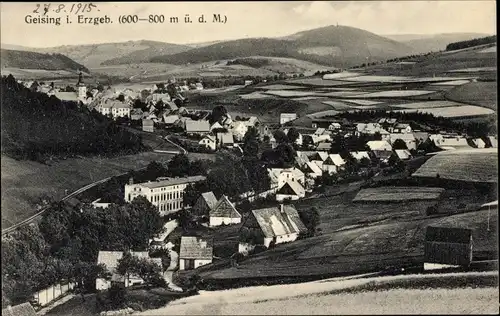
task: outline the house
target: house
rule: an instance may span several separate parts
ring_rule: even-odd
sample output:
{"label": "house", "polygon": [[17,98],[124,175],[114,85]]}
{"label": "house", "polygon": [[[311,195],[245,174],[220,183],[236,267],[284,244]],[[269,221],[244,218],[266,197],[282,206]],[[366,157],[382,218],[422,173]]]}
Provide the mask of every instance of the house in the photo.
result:
{"label": "house", "polygon": [[345,163],[344,159],[338,154],[330,154],[327,159],[323,162],[322,169],[323,171],[328,173],[330,174],[337,173],[338,171]]}
{"label": "house", "polygon": [[130,202],[138,196],[143,196],[157,208],[161,215],[167,215],[179,211],[184,207],[183,202],[183,195],[187,185],[206,180],[206,177],[202,176],[189,176],[191,177],[175,178],[158,178],[157,181],[152,181],[134,184],[132,178],[129,184],[125,185],[125,202]]}
{"label": "house", "polygon": [[163,117],[163,122],[168,126],[172,126],[179,120],[179,116],[177,115],[170,115],[164,114]]}
{"label": "house", "polygon": [[185,130],[187,134],[193,135],[198,134],[196,135],[201,135],[208,134],[210,131],[210,125],[208,121],[204,120],[200,120],[196,121],[191,119],[189,119],[185,121]]}
{"label": "house", "polygon": [[248,129],[248,126],[242,121],[234,121],[231,130],[234,136],[234,137],[237,141],[241,141],[246,133]]}
{"label": "house", "polygon": [[382,118],[377,122],[380,124],[387,124],[391,125],[396,124],[397,120],[398,119],[392,118]]}
{"label": "house", "polygon": [[384,140],[388,138],[389,132],[382,127],[379,123],[358,123],[356,126],[356,131],[355,133],[358,137],[362,134],[370,135],[374,135],[378,133],[382,136],[382,140]]}
{"label": "house", "polygon": [[[113,282],[124,284],[125,287],[142,284],[145,283],[143,279],[136,275],[124,276],[117,273],[116,270],[119,261],[123,256],[123,251],[99,251],[97,260],[97,264],[103,264],[106,268],[112,275],[111,280],[107,280],[102,278],[96,278],[96,290],[105,290],[110,288]],[[145,258],[153,262],[162,267],[161,258],[150,258],[148,251],[142,251],[138,252],[131,252],[131,255],[140,258]]]}
{"label": "house", "polygon": [[303,186],[297,181],[287,180],[284,185],[281,186],[276,193],[276,200],[278,201],[282,201],[286,199],[297,200],[301,198],[305,197],[305,190]]}
{"label": "house", "polygon": [[150,132],[153,133],[154,131],[154,121],[150,119],[143,119],[142,122],[142,130],[146,132]]}
{"label": "house", "polygon": [[210,131],[212,132],[216,129],[224,129],[224,127],[218,122],[216,122],[210,126]]}
{"label": "house", "polygon": [[299,234],[307,232],[307,229],[301,220],[297,211],[293,205],[281,205],[277,207],[266,208],[253,210],[245,221],[240,232],[240,237],[239,252],[244,253],[252,250],[257,245],[262,245],[268,248],[274,245],[295,241],[299,236]]}
{"label": "house", "polygon": [[11,306],[10,305],[3,309],[1,314],[4,316],[37,316],[37,314],[35,310],[32,305],[28,302],[20,304],[19,305]]}
{"label": "house", "polygon": [[130,113],[130,119],[133,120],[141,120],[143,118],[144,112],[140,109],[132,109]]}
{"label": "house", "polygon": [[462,136],[450,137],[446,136],[446,137],[439,138],[435,138],[434,143],[439,147],[443,149],[469,149],[471,148],[466,138]]}
{"label": "house", "polygon": [[398,123],[393,126],[394,127],[389,127],[389,132],[394,133],[412,133],[412,129],[410,125],[409,124],[399,123]]}
{"label": "house", "polygon": [[253,84],[253,81],[251,80],[245,80],[244,84],[245,86]]}
{"label": "house", "polygon": [[414,131],[413,134],[414,137],[417,142],[417,145],[426,141],[429,139],[429,133],[425,132],[418,131]]}
{"label": "house", "polygon": [[470,229],[441,227],[429,227],[426,228],[424,255],[424,270],[430,270],[457,267],[468,267],[472,261],[472,253],[473,249],[472,240],[472,232]]}
{"label": "house", "polygon": [[316,178],[321,176],[322,174],[322,169],[315,163],[311,161],[309,163],[308,161],[304,167],[303,171],[308,177],[312,178]]}
{"label": "house", "polygon": [[486,148],[486,143],[481,138],[477,138],[472,140],[474,144],[477,148]]}
{"label": "house", "polygon": [[149,98],[155,103],[161,101],[164,103],[168,101],[171,101],[171,98],[169,94],[167,93],[152,93]]}
{"label": "house", "polygon": [[399,139],[404,141],[408,150],[416,150],[417,146],[417,143],[415,137],[412,133],[391,133],[390,136],[390,141],[392,145],[396,142],[395,141]]}
{"label": "house", "polygon": [[208,192],[202,193],[193,206],[193,209],[196,214],[201,216],[203,215],[207,215],[213,208],[217,203],[217,199],[214,194],[212,191]]}
{"label": "house", "polygon": [[336,122],[332,122],[328,127],[328,130],[340,130],[341,128],[341,124]]}
{"label": "house", "polygon": [[217,142],[220,148],[221,147],[233,147],[234,145],[234,141],[233,134],[230,132],[226,132],[228,133],[217,133]]}
{"label": "house", "polygon": [[372,160],[371,159],[368,152],[366,151],[357,151],[355,152],[350,152],[351,156],[354,158],[359,162],[364,158],[370,160]]}
{"label": "house", "polygon": [[195,269],[201,266],[212,263],[213,257],[213,240],[209,239],[205,240],[201,238],[192,236],[182,236],[181,239],[179,257],[179,270],[190,270]]}
{"label": "house", "polygon": [[296,113],[281,113],[280,116],[280,125],[282,125],[286,123],[297,119],[298,117]]}
{"label": "house", "polygon": [[270,130],[268,125],[266,124],[259,124],[258,123],[257,128],[259,135],[260,140],[263,141],[265,136],[270,137],[272,136],[272,134]]}
{"label": "house", "polygon": [[242,216],[236,209],[233,203],[230,202],[226,195],[222,195],[222,196],[217,203],[209,212],[209,226],[211,227],[225,225],[237,224],[241,223]]}
{"label": "house", "polygon": [[490,139],[491,147],[493,148],[497,148],[498,146],[498,141],[496,136],[488,136],[489,141]]}
{"label": "house", "polygon": [[398,150],[394,150],[394,154],[401,160],[407,160],[412,158],[412,156],[409,150],[405,149],[396,149]]}
{"label": "house", "polygon": [[295,161],[297,165],[301,168],[302,168],[308,163],[306,162],[310,162],[310,161],[307,154],[302,154],[304,153],[297,152],[297,156],[295,157]]}
{"label": "house", "polygon": [[293,181],[298,182],[304,184],[305,182],[305,174],[300,170],[294,167],[286,169],[276,168],[272,168],[268,169],[268,173],[270,178],[271,188],[277,187],[278,188],[282,187],[287,181]]}
{"label": "house", "polygon": [[215,136],[210,134],[207,134],[200,140],[198,144],[202,145],[209,149],[213,151],[215,151],[217,147],[217,140]]}
{"label": "house", "polygon": [[110,114],[113,118],[122,117],[130,117],[131,107],[128,103],[117,100],[110,99],[106,99],[105,101],[98,104],[96,108],[97,111],[106,116]]}
{"label": "house", "polygon": [[329,142],[321,142],[316,146],[316,150],[321,151],[329,151],[331,149],[331,145],[333,145]]}
{"label": "house", "polygon": [[369,141],[367,142],[367,146],[373,151],[392,151],[392,147],[391,144],[386,141],[382,140],[378,141]]}

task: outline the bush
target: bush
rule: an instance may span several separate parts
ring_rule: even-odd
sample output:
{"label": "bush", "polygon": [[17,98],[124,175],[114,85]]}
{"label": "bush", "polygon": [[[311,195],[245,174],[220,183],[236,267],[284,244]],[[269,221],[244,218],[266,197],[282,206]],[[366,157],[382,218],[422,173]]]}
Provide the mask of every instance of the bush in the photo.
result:
{"label": "bush", "polygon": [[112,284],[108,291],[108,298],[112,307],[115,308],[120,308],[124,306],[126,300],[125,299],[126,290],[124,286],[116,284]]}

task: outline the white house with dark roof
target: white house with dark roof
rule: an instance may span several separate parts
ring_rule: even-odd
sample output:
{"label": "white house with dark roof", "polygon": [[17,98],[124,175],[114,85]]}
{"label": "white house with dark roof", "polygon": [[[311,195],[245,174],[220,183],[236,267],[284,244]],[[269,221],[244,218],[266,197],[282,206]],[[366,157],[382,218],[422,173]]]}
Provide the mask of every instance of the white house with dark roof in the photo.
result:
{"label": "white house with dark roof", "polygon": [[181,239],[179,257],[179,270],[190,270],[195,269],[201,266],[212,263],[213,257],[213,239],[203,239],[199,237],[187,236],[182,236]]}
{"label": "white house with dark roof", "polygon": [[284,185],[288,181],[293,181],[298,182],[304,184],[305,182],[305,175],[302,171],[297,168],[293,167],[294,168],[285,168],[287,169],[279,168],[269,168],[268,170],[269,178],[270,176],[271,187],[275,187],[279,188]]}
{"label": "white house with dark roof", "polygon": [[[123,256],[123,251],[99,251],[97,260],[97,264],[103,264],[106,268],[112,275],[111,280],[107,280],[102,278],[96,278],[96,290],[105,290],[111,287],[112,283],[115,282],[122,283],[126,287],[145,283],[143,279],[136,275],[124,276],[117,273],[116,269],[118,266],[118,262]],[[153,262],[162,267],[161,258],[150,258],[148,251],[142,251],[138,252],[131,252],[131,255],[140,258],[145,258]]]}
{"label": "white house with dark roof", "polygon": [[299,236],[299,234],[307,232],[307,229],[301,220],[297,211],[293,205],[280,205],[279,207],[275,207],[253,210],[249,216],[245,221],[240,232],[240,237],[239,252],[244,253],[252,250],[257,245],[262,245],[269,248],[273,244],[280,244],[295,241]]}
{"label": "white house with dark roof", "polygon": [[228,196],[223,195],[219,200],[214,207],[209,210],[209,226],[212,227],[224,225],[238,224],[241,223],[242,217],[240,213],[236,209],[233,203],[229,201]]}
{"label": "white house with dark roof", "polygon": [[186,187],[190,184],[205,180],[207,178],[203,176],[189,176],[191,177],[175,178],[160,178],[156,181],[133,184],[133,183],[125,185],[125,202],[130,202],[138,196],[143,196],[157,208],[161,215],[165,215],[177,212],[183,208],[183,197]]}
{"label": "white house with dark roof", "polygon": [[213,151],[215,151],[217,148],[217,141],[216,136],[210,134],[206,134],[198,143],[198,144],[204,146],[209,149]]}
{"label": "white house with dark roof", "polygon": [[303,185],[296,181],[287,180],[284,185],[283,185],[277,190],[276,195],[276,200],[278,201],[282,201],[288,199],[293,200],[297,200],[305,197],[305,190],[303,186]]}
{"label": "white house with dark roof", "polygon": [[338,154],[330,154],[327,159],[323,162],[322,166],[322,170],[327,173],[332,174],[337,173],[342,166],[345,165],[345,160]]}

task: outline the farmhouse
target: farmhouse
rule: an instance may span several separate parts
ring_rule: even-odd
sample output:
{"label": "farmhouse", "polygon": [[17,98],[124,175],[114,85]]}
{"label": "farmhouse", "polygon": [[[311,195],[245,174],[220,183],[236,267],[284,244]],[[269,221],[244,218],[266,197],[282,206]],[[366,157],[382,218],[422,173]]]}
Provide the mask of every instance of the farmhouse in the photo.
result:
{"label": "farmhouse", "polygon": [[390,135],[390,141],[392,145],[393,145],[395,141],[399,139],[404,141],[408,150],[415,150],[417,147],[417,145],[415,137],[412,133],[393,133],[391,134]]}
{"label": "farmhouse", "polygon": [[376,157],[382,160],[389,158],[392,153],[392,148],[391,144],[384,140],[380,141],[371,141],[367,142],[367,145]]}
{"label": "farmhouse", "polygon": [[315,163],[311,161],[309,162],[307,162],[303,170],[306,175],[311,178],[316,178],[321,176],[322,174],[322,169]]}
{"label": "farmhouse", "polygon": [[164,114],[163,117],[163,122],[168,126],[172,126],[179,120],[179,116],[177,115],[168,115]]}
{"label": "farmhouse", "polygon": [[268,172],[270,179],[272,189],[274,187],[281,188],[287,181],[291,181],[298,182],[304,184],[305,182],[305,174],[300,170],[294,167],[287,169],[276,168],[272,168],[268,169]]}
{"label": "farmhouse", "polygon": [[345,163],[344,159],[338,154],[330,154],[327,159],[323,162],[323,171],[328,173],[330,174],[337,173],[340,167],[342,167]]}
{"label": "farmhouse", "polygon": [[333,145],[329,142],[321,142],[316,146],[316,150],[321,151],[329,151],[331,149],[331,145]]}
{"label": "farmhouse", "polygon": [[228,133],[217,133],[217,142],[220,148],[221,147],[233,147],[234,145],[234,138],[232,133],[230,132],[226,132]]}
{"label": "farmhouse", "polygon": [[153,133],[154,131],[154,124],[153,120],[149,119],[143,119],[142,122],[142,130],[145,132],[149,132]]}
{"label": "farmhouse", "polygon": [[395,124],[393,127],[389,127],[389,132],[394,133],[412,133],[412,129],[410,125],[409,124],[397,123],[399,124]]}
{"label": "farmhouse", "polygon": [[296,113],[281,113],[280,116],[280,124],[282,125],[286,123],[297,119],[297,117],[298,117]]}
{"label": "farmhouse", "polygon": [[226,195],[222,195],[222,196],[213,208],[209,210],[209,226],[213,227],[216,226],[236,224],[241,223],[242,216],[236,209],[233,203],[230,202]]}
{"label": "farmhouse", "polygon": [[217,146],[217,141],[215,136],[213,135],[207,134],[209,135],[205,135],[199,142],[200,145],[204,146],[209,149],[213,151],[215,151]]}
{"label": "farmhouse", "polygon": [[467,141],[468,140],[464,137],[460,136],[455,136],[457,137],[447,137],[439,138],[435,140],[434,141],[437,146],[443,149],[449,150],[450,149],[468,149],[472,148]]}
{"label": "farmhouse", "polygon": [[182,236],[180,245],[179,262],[179,270],[188,270],[195,269],[201,266],[212,263],[213,257],[213,240],[209,239],[205,240],[198,237],[186,236]]}
{"label": "farmhouse", "polygon": [[299,182],[295,181],[287,180],[283,186],[280,187],[276,193],[276,200],[278,201],[282,201],[286,199],[297,200],[301,198],[305,197],[305,190],[304,188]]}
{"label": "farmhouse", "polygon": [[201,135],[208,134],[210,131],[210,125],[208,121],[204,120],[200,120],[196,121],[191,119],[189,119],[185,121],[185,130],[187,134],[194,135]]}
{"label": "farmhouse", "polygon": [[[103,264],[109,272],[113,273],[110,281],[102,278],[96,278],[96,290],[105,290],[111,287],[112,283],[120,283],[127,287],[144,283],[143,279],[136,275],[124,276],[117,273],[116,269],[118,265],[118,261],[123,257],[123,251],[99,251],[97,260],[97,264]],[[161,258],[150,258],[148,251],[142,251],[140,252],[131,252],[131,255],[140,258],[145,258],[150,260],[158,265],[162,268]]]}
{"label": "farmhouse", "polygon": [[2,309],[2,313],[0,313],[4,316],[36,316],[37,314],[35,310],[32,305],[28,302],[13,306],[8,306],[4,309]]}
{"label": "farmhouse", "polygon": [[371,160],[369,155],[367,151],[357,151],[355,152],[350,152],[351,156],[357,160],[359,162],[364,158]]}
{"label": "farmhouse", "polygon": [[144,114],[144,112],[140,109],[133,109],[130,114],[130,119],[133,120],[141,120],[143,118]]}
{"label": "farmhouse", "polygon": [[215,122],[215,123],[211,125],[210,130],[212,132],[217,129],[224,129],[224,128],[219,122]]}
{"label": "farmhouse", "polygon": [[470,229],[437,227],[427,227],[425,239],[424,268],[425,270],[429,270],[463,266],[468,267],[472,260],[472,232]]}
{"label": "farmhouse", "polygon": [[213,192],[209,191],[211,192],[208,192],[202,193],[193,206],[193,209],[196,214],[201,215],[207,215],[213,208],[217,203],[217,199]]}
{"label": "farmhouse", "polygon": [[240,237],[239,252],[244,253],[252,250],[257,245],[262,245],[268,248],[278,244],[290,242],[294,241],[298,238],[299,234],[307,232],[307,229],[301,220],[297,211],[293,205],[280,205],[280,208],[276,207],[253,210],[249,216],[245,221],[240,232]]}
{"label": "farmhouse", "polygon": [[157,181],[134,184],[132,178],[129,184],[125,185],[125,202],[130,202],[138,196],[143,196],[155,206],[156,206],[161,215],[165,215],[179,211],[183,208],[183,197],[184,191],[189,184],[195,183],[207,179],[203,176],[190,176],[192,177],[176,178],[159,178]]}

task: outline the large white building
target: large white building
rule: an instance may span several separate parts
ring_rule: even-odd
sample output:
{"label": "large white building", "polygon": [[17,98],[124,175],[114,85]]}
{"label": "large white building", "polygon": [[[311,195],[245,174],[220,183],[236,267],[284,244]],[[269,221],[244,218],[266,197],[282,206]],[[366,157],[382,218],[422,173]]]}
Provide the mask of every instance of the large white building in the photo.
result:
{"label": "large white building", "polygon": [[100,103],[96,108],[97,111],[106,116],[110,114],[113,118],[122,117],[130,117],[131,111],[131,107],[129,104],[116,100],[106,99],[105,101]]}
{"label": "large white building", "polygon": [[160,178],[156,181],[153,181],[142,183],[133,184],[133,183],[125,185],[125,202],[131,202],[136,196],[143,196],[155,206],[156,206],[161,215],[165,215],[179,211],[183,208],[183,195],[186,188],[189,184],[205,180],[207,178],[203,176],[190,176],[192,177],[176,178]]}

